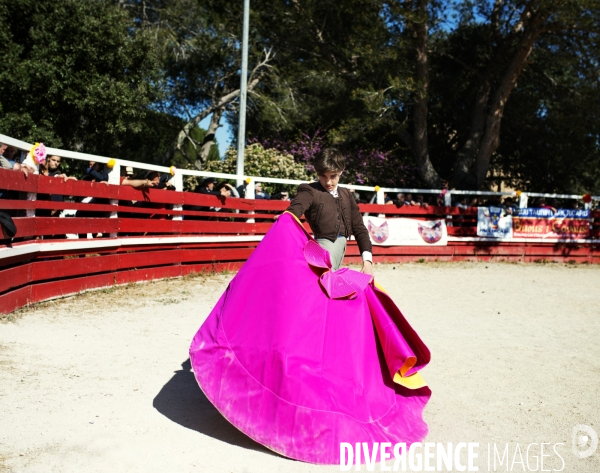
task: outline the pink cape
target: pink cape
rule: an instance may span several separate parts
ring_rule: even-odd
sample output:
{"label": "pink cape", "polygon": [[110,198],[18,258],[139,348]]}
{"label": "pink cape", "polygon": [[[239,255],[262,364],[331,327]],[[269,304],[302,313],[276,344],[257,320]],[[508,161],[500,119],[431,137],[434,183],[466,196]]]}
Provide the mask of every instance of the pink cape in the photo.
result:
{"label": "pink cape", "polygon": [[422,441],[429,430],[421,415],[431,393],[418,372],[431,360],[429,351],[392,301],[367,275],[345,268],[331,273],[328,253],[315,242],[291,214],[284,213],[277,221],[233,280],[193,339],[190,349],[190,359],[197,382],[207,397],[227,420],[255,441],[287,457],[317,464],[340,464],[340,442],[353,444],[367,442],[371,452],[374,442],[410,443]]}

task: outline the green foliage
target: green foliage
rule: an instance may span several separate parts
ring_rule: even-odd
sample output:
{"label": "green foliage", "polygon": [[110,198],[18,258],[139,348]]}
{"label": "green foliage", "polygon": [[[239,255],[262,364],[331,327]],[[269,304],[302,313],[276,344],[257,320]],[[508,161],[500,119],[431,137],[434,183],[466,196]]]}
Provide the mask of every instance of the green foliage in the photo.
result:
{"label": "green foliage", "polygon": [[[200,147],[195,148],[190,141],[186,141],[184,146],[185,156],[179,151],[175,152],[174,156],[164,156],[166,151],[185,123],[184,119],[165,113],[150,110],[145,116],[142,129],[137,133],[128,135],[115,152],[114,156],[130,160],[168,166],[174,165],[179,168],[194,169],[194,163],[200,156]],[[190,135],[195,142],[200,144],[205,140],[206,130],[196,127],[191,130]],[[220,154],[216,143],[211,146],[208,160],[220,160]]]}
{"label": "green foliage", "polygon": [[[185,168],[194,166],[205,138],[203,129],[193,128],[180,151],[171,156],[166,152],[186,122],[218,98],[239,88],[240,46],[243,2],[230,0],[0,0],[0,132],[17,138],[63,148]],[[597,90],[600,73],[600,0],[539,0],[515,1],[461,0],[454,2],[429,1],[427,121],[428,150],[433,167],[443,179],[455,175],[457,156],[472,132],[478,94],[484,77],[490,84],[489,105],[528,25],[519,25],[524,9],[547,12],[546,21],[503,112],[499,146],[491,156],[491,170],[511,184],[525,190],[600,193],[600,95]],[[260,83],[249,96],[247,127],[249,137],[264,143],[274,139],[296,142],[303,137],[323,133],[323,146],[336,145],[355,158],[348,170],[355,177],[366,169],[396,179],[415,154],[405,133],[414,133],[414,101],[423,96],[423,84],[416,77],[415,26],[424,22],[413,2],[378,0],[268,0],[252,0],[249,67],[258,62],[264,48],[273,48],[275,55]],[[247,147],[246,168],[249,174],[289,177],[278,165],[280,159],[304,180],[306,171],[254,145]],[[222,162],[216,146],[212,146],[206,169],[235,171],[235,153],[230,151]],[[236,129],[237,107],[234,101],[226,107],[225,116]],[[402,184],[408,186],[421,184],[409,176]],[[373,156],[386,155],[385,168]]]}
{"label": "green foliage", "polygon": [[0,0],[0,64],[0,128],[3,133],[28,141],[41,141],[51,146],[106,154],[107,150],[117,148],[124,135],[140,131],[147,106],[155,97],[153,88],[156,78],[156,59],[149,36],[133,27],[133,23],[122,9],[107,0],[82,1],[74,0]]}
{"label": "green foliage", "polygon": [[[244,170],[247,175],[289,179],[303,180],[308,181],[310,177],[306,170],[304,165],[295,162],[293,156],[289,154],[284,154],[272,148],[266,150],[260,143],[254,143],[245,148]],[[208,171],[235,174],[236,170],[237,150],[232,147],[227,152],[224,160],[220,161],[211,161],[207,163],[206,170]],[[262,188],[270,194],[284,190],[291,191],[295,190],[296,186],[264,183]]]}

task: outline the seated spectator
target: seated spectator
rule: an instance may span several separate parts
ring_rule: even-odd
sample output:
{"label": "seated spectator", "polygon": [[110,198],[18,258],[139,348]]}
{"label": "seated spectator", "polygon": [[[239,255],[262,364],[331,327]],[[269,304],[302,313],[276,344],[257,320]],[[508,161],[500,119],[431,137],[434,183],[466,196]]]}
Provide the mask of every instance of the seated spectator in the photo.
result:
{"label": "seated spectator", "polygon": [[13,169],[16,162],[15,155],[17,151],[16,147],[10,146],[5,150],[4,157],[13,165]]}
{"label": "seated spectator", "polygon": [[441,194],[439,194],[435,196],[435,200],[433,205],[441,207],[444,207],[445,205],[445,199],[443,195]]}
{"label": "seated spectator", "polygon": [[204,179],[204,181],[195,188],[194,192],[203,194],[212,195],[216,195],[218,196],[223,195],[226,191],[222,189],[219,191],[215,190],[216,179],[211,177]]}
{"label": "seated spectator", "polygon": [[136,179],[134,176],[134,172],[132,167],[126,166],[128,167],[121,167],[121,171],[120,182],[121,185],[131,186],[135,188],[145,188],[154,187],[155,185],[154,181],[152,181],[146,178],[140,179]]}
{"label": "seated spectator", "polygon": [[219,194],[224,196],[226,197],[230,197],[239,198],[240,196],[237,189],[233,186],[225,181],[223,181],[216,186],[215,189]]}
{"label": "seated spectator", "polygon": [[471,198],[469,205],[469,207],[478,207],[479,205],[479,201],[478,197],[475,196]]}
{"label": "seated spectator", "polygon": [[264,192],[263,193],[262,184],[260,183],[256,183],[255,186],[255,199],[259,199],[270,200],[270,195]]}
{"label": "seated spectator", "polygon": [[468,207],[468,200],[466,195],[462,195],[458,201],[457,205],[455,206],[461,209],[467,209]]}
{"label": "seated spectator", "polygon": [[517,214],[519,209],[517,205],[516,205],[511,197],[506,197],[504,200],[503,206],[504,206],[506,213],[510,215]]}
{"label": "seated spectator", "polygon": [[539,198],[537,203],[537,207],[543,209],[547,209],[552,210],[553,213],[557,212],[556,211],[556,209],[552,206],[546,203],[546,202],[545,198],[541,197],[542,198]]}
{"label": "seated spectator", "polygon": [[59,169],[61,164],[61,157],[54,155],[46,159],[45,163],[42,165],[40,165],[40,174],[51,177],[58,177],[63,178],[64,181],[71,180],[76,180],[78,179],[72,176],[68,176]]}
{"label": "seated spectator", "polygon": [[422,195],[417,195],[415,205],[420,206],[427,209],[428,205],[424,200],[424,196]]}
{"label": "seated spectator", "polygon": [[405,197],[405,204],[403,205],[414,206],[418,204],[414,201],[411,193],[407,193]]}
{"label": "seated spectator", "polygon": [[290,201],[289,194],[289,192],[278,192],[272,196],[272,200],[279,200],[286,201]]}
{"label": "seated spectator", "polygon": [[16,151],[16,148],[7,145],[3,143],[0,143],[0,168],[5,169],[14,169],[15,164],[15,160],[13,158]]}
{"label": "seated spectator", "polygon": [[360,194],[353,189],[349,188],[349,191],[357,204],[362,203],[367,203],[366,201],[362,200]]}
{"label": "seated spectator", "polygon": [[497,195],[493,195],[491,196],[490,196],[485,205],[489,207],[491,206],[496,207],[500,207],[502,206],[500,198],[501,197]]}
{"label": "seated spectator", "polygon": [[[65,182],[68,180],[78,180],[74,177],[69,177],[60,170],[61,158],[62,157],[54,155],[47,158],[44,164],[40,164],[39,169],[40,175],[45,175],[45,176],[62,178]],[[64,195],[51,194],[53,195],[45,194],[37,194],[37,200],[60,202],[64,202]],[[36,209],[36,216],[54,216],[60,214],[61,210],[40,209]]]}
{"label": "seated spectator", "polygon": [[4,154],[8,147],[5,143],[0,143],[0,168],[5,169],[13,169],[14,165],[10,163],[8,159],[4,155]]}
{"label": "seated spectator", "polygon": [[158,189],[169,190],[175,190],[175,186],[170,182],[171,177],[167,174],[162,174],[156,171],[149,171],[146,175],[146,179],[152,183],[154,187]]}
{"label": "seated spectator", "polygon": [[246,198],[246,191],[248,184],[248,183],[244,181],[241,185],[236,188],[237,192],[241,199],[242,198]]}
{"label": "seated spectator", "polygon": [[384,205],[393,205],[394,203],[394,202],[388,194],[384,192]]}
{"label": "seated spectator", "polygon": [[[222,183],[217,187],[215,178],[210,177],[203,180],[194,190],[194,192],[207,195],[214,195],[222,198],[225,197],[230,197],[232,194],[232,187],[237,194],[237,190],[227,183]],[[201,211],[221,211],[221,208],[215,207],[193,206],[184,205],[184,210]],[[185,219],[198,220],[214,219],[217,217],[197,216],[186,216]]]}
{"label": "seated spectator", "polygon": [[90,161],[88,167],[86,171],[86,175],[82,179],[82,180],[94,182],[102,182],[108,184],[108,175],[109,171],[104,163],[100,163],[92,161]]}
{"label": "seated spectator", "polygon": [[396,195],[396,199],[394,202],[397,207],[402,207],[406,205],[410,205],[411,204],[407,204],[404,193],[399,193]]}

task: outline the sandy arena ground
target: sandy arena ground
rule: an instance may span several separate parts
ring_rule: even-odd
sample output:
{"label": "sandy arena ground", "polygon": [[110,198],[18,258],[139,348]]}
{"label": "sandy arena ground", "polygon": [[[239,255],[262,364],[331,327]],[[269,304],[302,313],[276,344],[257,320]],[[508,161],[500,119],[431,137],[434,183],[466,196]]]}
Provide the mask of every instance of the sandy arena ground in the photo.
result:
{"label": "sandy arena ground", "polygon": [[[187,278],[99,291],[42,304],[19,312],[0,321],[0,472],[213,472],[217,473],[326,472],[340,471],[340,466],[320,467],[283,458],[258,445],[227,423],[205,398],[193,379],[187,354],[190,341],[233,275],[229,274]],[[600,471],[600,449],[586,459],[577,459],[571,450],[574,425],[585,424],[600,432],[600,267],[547,264],[469,264],[376,265],[376,278],[386,288],[433,353],[431,363],[422,373],[434,393],[424,414],[430,428],[427,442],[479,442],[479,471],[488,471],[487,443],[495,443],[501,452],[507,447],[513,471],[534,471],[541,441],[546,444],[544,469],[583,473]],[[527,447],[532,443],[528,465],[519,463],[518,447],[525,461]],[[507,471],[508,457],[498,471]]]}

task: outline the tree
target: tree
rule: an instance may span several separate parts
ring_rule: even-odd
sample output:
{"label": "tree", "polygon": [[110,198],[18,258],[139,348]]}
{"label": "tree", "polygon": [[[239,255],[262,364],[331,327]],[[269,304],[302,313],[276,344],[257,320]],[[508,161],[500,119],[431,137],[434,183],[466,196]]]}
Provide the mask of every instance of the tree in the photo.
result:
{"label": "tree", "polygon": [[[270,2],[269,7],[253,2],[259,21],[254,24],[274,48],[273,74],[259,86],[262,95],[255,102],[248,124],[250,134],[262,141],[278,137],[297,140],[303,132],[310,135],[320,129],[326,133],[328,144],[348,146],[348,151],[378,147],[404,167],[409,156],[417,164],[422,182],[429,187],[438,187],[445,178],[460,188],[486,188],[490,166],[507,165],[510,160],[499,158],[502,126],[517,130],[531,118],[510,114],[511,124],[506,123],[506,112],[516,95],[523,97],[521,87],[532,87],[523,80],[537,51],[568,56],[572,62],[562,61],[572,78],[583,75],[593,77],[598,65],[599,0],[569,1],[547,0],[467,0],[455,3],[423,0],[349,0],[344,2]],[[584,141],[594,143],[595,129],[591,123],[582,123],[576,134],[562,135],[566,142]],[[537,81],[538,108],[527,112],[537,114],[549,98],[547,86]],[[583,93],[583,83],[573,80],[572,89]],[[577,58],[590,57],[586,65]],[[538,120],[535,126],[548,126]]]}
{"label": "tree", "polygon": [[153,82],[156,76],[156,60],[148,35],[133,28],[133,23],[118,7],[107,1],[82,2],[75,0],[0,0],[0,64],[0,128],[3,133],[28,141],[41,141],[48,145],[95,153],[116,150],[125,135],[139,131],[148,105],[154,98]]}
{"label": "tree", "polygon": [[[245,172],[249,175],[270,177],[275,178],[305,180],[309,180],[309,174],[304,165],[295,162],[293,156],[289,154],[285,154],[275,149],[266,149],[259,143],[253,143],[245,147]],[[237,149],[231,148],[227,151],[224,161],[210,161],[206,167],[208,171],[236,174]],[[285,190],[290,191],[295,191],[296,186],[283,184],[265,184],[264,187],[267,192],[272,193]]]}
{"label": "tree", "polygon": [[[405,143],[412,147],[423,178],[429,186],[435,187],[440,184],[441,176],[434,168],[429,155],[428,129],[432,128],[428,121],[426,105],[436,94],[429,87],[428,51],[430,47],[438,54],[437,60],[444,58],[454,61],[462,67],[462,78],[467,83],[472,96],[467,112],[470,117],[470,123],[467,129],[460,134],[449,177],[456,186],[484,188],[492,158],[500,144],[500,130],[506,106],[534,50],[543,43],[543,38],[552,35],[578,37],[584,46],[590,42],[579,33],[583,31],[599,33],[597,19],[600,4],[596,1],[556,1],[548,0],[475,2],[475,8],[468,8],[469,2],[463,3],[463,14],[458,28],[450,34],[439,34],[443,37],[435,43],[436,38],[427,34],[432,7],[424,0],[417,0],[409,3],[413,16],[406,14],[408,30],[414,31],[414,47],[416,54],[416,88],[412,114],[413,136],[405,129],[400,132]],[[451,48],[453,36],[463,36],[467,34],[478,40],[462,50],[464,57],[456,56]],[[455,129],[450,132],[458,136],[459,130]]]}
{"label": "tree", "polygon": [[[159,105],[162,110],[176,116],[186,117],[186,121],[175,136],[170,146],[164,150],[163,160],[167,160],[177,152],[200,170],[208,158],[208,153],[214,143],[214,135],[225,112],[233,109],[234,103],[239,96],[240,45],[242,12],[241,7],[233,2],[222,2],[214,0],[123,0],[119,3],[130,12],[140,28],[152,34],[160,57],[163,77],[161,84],[163,99]],[[254,66],[249,74],[248,89],[251,93],[268,69],[271,56],[269,50],[253,48],[253,53],[250,59]],[[212,114],[211,123],[208,132],[201,142],[196,141],[191,133],[203,119]],[[193,157],[188,154],[186,142],[199,151]]]}

